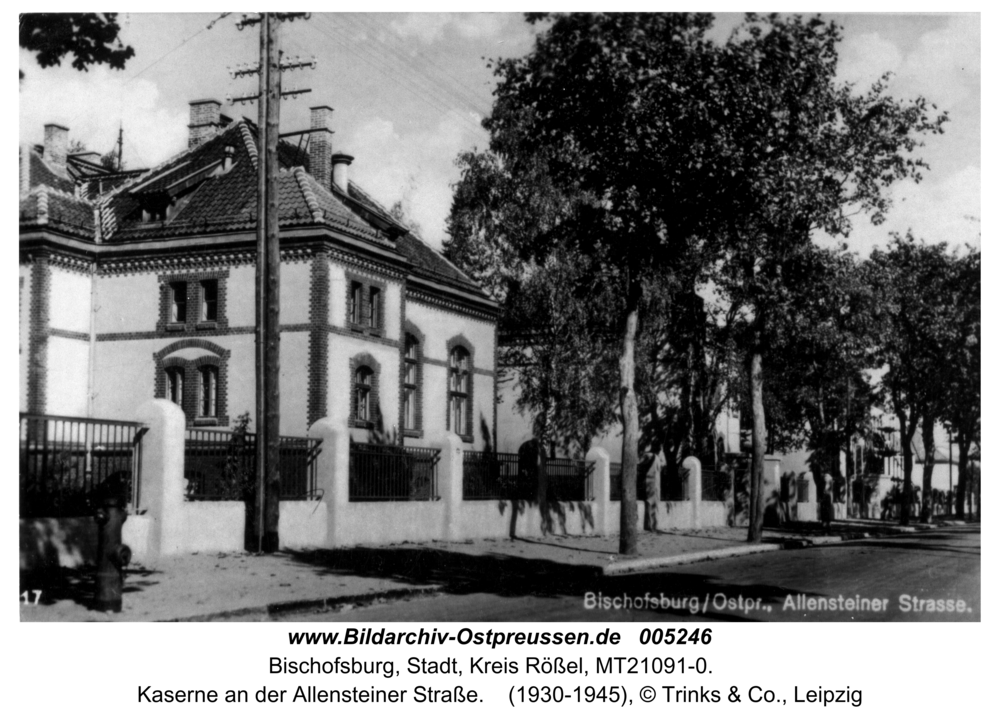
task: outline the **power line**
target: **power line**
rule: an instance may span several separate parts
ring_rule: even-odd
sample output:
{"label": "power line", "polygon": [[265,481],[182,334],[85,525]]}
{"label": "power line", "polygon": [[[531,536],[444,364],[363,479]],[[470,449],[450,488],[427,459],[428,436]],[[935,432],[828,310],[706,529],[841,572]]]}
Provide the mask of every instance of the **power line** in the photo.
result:
{"label": "power line", "polygon": [[[465,109],[457,107],[454,100],[442,94],[441,89],[436,87],[432,81],[428,83],[405,64],[400,62],[397,68],[387,57],[377,54],[363,44],[352,42],[345,29],[319,16],[328,30],[316,25],[317,31],[336,42],[352,45],[352,55],[363,62],[386,78],[423,102],[446,114],[456,111],[458,118],[472,130],[482,132],[481,126],[469,119]],[[409,83],[404,82],[398,77],[399,69],[413,80]]]}
{"label": "power line", "polygon": [[[481,101],[476,90],[457,77],[427,54],[416,50],[413,55],[424,59],[425,65],[429,65],[437,71],[438,75],[437,81],[441,82],[444,90],[483,116],[487,115],[480,106]],[[373,22],[362,15],[345,14],[337,16],[357,27],[375,32],[380,29]],[[409,59],[394,46],[385,42],[375,34],[374,41],[399,58],[404,67],[410,68]]]}

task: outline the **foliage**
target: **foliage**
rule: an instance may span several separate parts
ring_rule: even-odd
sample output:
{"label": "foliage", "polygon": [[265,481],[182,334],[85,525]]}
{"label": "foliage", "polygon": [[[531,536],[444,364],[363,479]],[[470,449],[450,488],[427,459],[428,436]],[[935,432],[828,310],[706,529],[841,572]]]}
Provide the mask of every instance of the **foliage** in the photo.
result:
{"label": "foliage", "polygon": [[746,332],[741,344],[745,351],[753,420],[753,460],[750,541],[759,540],[763,517],[763,500],[759,494],[766,443],[764,404],[765,352],[796,301],[791,271],[811,243],[811,233],[820,229],[832,235],[846,235],[852,228],[852,216],[861,213],[880,223],[891,202],[886,188],[907,177],[919,181],[924,162],[911,156],[925,135],[940,132],[947,115],[931,116],[932,107],[923,97],[903,103],[886,95],[886,75],[864,94],[836,81],[837,43],[842,39],[840,26],[814,18],[748,15],[721,52],[713,113],[719,118],[716,154],[727,162],[720,178],[727,192],[729,214],[719,236],[724,255],[715,278],[724,297],[742,311]]}
{"label": "foliage", "polygon": [[[702,101],[711,65],[710,44],[703,38],[712,16],[687,14],[529,15],[529,22],[547,21],[531,53],[522,58],[495,61],[497,84],[493,113],[483,123],[491,135],[490,150],[509,180],[516,183],[542,178],[540,199],[556,209],[555,223],[538,231],[529,223],[529,234],[509,236],[511,255],[544,268],[551,257],[594,258],[592,284],[615,289],[619,343],[618,395],[623,429],[623,487],[621,553],[635,554],[636,516],[632,497],[638,458],[638,409],[635,385],[635,347],[645,289],[667,280],[673,288],[692,288],[701,267],[699,233],[706,208],[722,206],[703,201],[717,187],[709,172],[711,155],[704,153],[711,131]],[[535,189],[513,191],[509,185],[500,189],[509,198]]]}
{"label": "foliage", "polygon": [[[978,434],[979,408],[979,253],[971,253],[963,260],[949,252],[946,244],[928,244],[919,242],[909,233],[904,236],[895,235],[888,250],[875,249],[869,261],[868,272],[879,291],[878,306],[881,338],[878,357],[887,369],[880,383],[883,404],[899,418],[904,466],[904,495],[910,491],[913,460],[912,440],[921,421],[925,421],[925,435],[939,418],[953,418],[962,421],[955,427]],[[960,433],[960,452],[965,437]],[[904,510],[902,522],[910,520]],[[960,487],[963,479],[960,462]]]}
{"label": "foliage", "polygon": [[121,29],[117,20],[117,13],[24,13],[19,16],[19,42],[21,47],[35,53],[38,64],[44,68],[61,64],[62,59],[69,54],[73,54],[72,67],[80,71],[87,71],[89,65],[106,64],[115,69],[123,69],[127,60],[136,55],[132,46],[124,46],[119,37]]}

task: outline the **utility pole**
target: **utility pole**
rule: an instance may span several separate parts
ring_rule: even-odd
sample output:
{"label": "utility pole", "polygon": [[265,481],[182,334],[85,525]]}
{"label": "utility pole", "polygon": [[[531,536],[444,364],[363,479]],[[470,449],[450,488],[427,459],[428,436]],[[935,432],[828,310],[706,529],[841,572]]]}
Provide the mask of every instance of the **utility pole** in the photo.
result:
{"label": "utility pole", "polygon": [[117,146],[118,144],[117,163],[117,171],[121,172],[122,168],[123,128],[121,122],[120,123],[119,132]]}
{"label": "utility pole", "polygon": [[[256,369],[256,505],[253,521],[258,553],[275,553],[279,547],[278,533],[280,486],[280,398],[279,383],[280,361],[280,262],[278,188],[278,152],[282,70],[311,65],[306,63],[281,64],[278,29],[281,21],[304,16],[299,13],[263,13],[257,18],[243,18],[238,28],[260,23],[260,59],[258,68],[239,70],[232,74],[236,77],[256,72],[260,75],[258,95],[238,98],[239,102],[258,100],[258,207],[257,230],[255,363]],[[307,91],[292,91],[292,95]]]}

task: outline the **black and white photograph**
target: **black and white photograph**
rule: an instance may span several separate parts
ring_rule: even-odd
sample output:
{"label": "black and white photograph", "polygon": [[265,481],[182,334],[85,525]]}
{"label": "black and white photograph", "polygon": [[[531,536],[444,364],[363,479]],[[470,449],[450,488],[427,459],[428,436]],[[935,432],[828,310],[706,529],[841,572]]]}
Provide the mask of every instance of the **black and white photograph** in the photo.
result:
{"label": "black and white photograph", "polygon": [[[502,634],[526,622],[598,630],[628,621],[694,640],[717,622],[981,622],[981,14],[973,12],[805,13],[391,12],[31,13],[19,15],[19,628],[35,622],[328,622],[329,634],[370,633],[372,623],[482,624]],[[413,691],[414,701],[466,701],[477,662],[460,659],[466,690]]]}

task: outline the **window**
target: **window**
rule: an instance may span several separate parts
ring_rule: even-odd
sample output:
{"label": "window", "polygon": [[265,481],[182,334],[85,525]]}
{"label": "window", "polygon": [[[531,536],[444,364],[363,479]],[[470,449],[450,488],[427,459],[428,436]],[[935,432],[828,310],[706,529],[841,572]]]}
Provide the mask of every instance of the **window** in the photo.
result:
{"label": "window", "polygon": [[[205,339],[189,338],[170,343],[152,356],[156,368],[154,393],[155,397],[169,400],[180,406],[189,425],[200,426],[225,426],[229,424],[228,415],[227,370],[231,351]],[[203,354],[198,357],[191,358],[199,351]]]}
{"label": "window", "polygon": [[467,350],[459,345],[452,349],[449,359],[449,395],[451,430],[458,435],[463,436],[468,435],[468,421],[471,416],[469,387],[470,381],[470,371],[469,354]]}
{"label": "window", "polygon": [[200,380],[198,414],[200,418],[215,418],[217,414],[217,400],[218,368],[214,366],[202,366],[199,370]]}
{"label": "window", "polygon": [[184,369],[173,367],[166,370],[166,398],[176,404],[183,407],[183,387]]}
{"label": "window", "polygon": [[405,340],[403,391],[403,422],[404,430],[418,430],[417,407],[418,377],[418,341],[412,334],[407,334]]}
{"label": "window", "polygon": [[355,373],[355,412],[356,420],[367,422],[371,420],[371,399],[373,374],[370,368],[366,366],[360,366]]}
{"label": "window", "polygon": [[169,284],[170,302],[169,323],[185,323],[187,314],[187,282],[173,282]]}
{"label": "window", "polygon": [[356,324],[360,324],[362,316],[362,307],[363,287],[361,283],[355,282],[351,282],[351,290],[349,314],[350,322]]}
{"label": "window", "polygon": [[209,279],[201,281],[200,286],[201,305],[200,320],[204,322],[216,322],[218,319],[218,279]]}
{"label": "window", "polygon": [[193,335],[212,335],[229,328],[226,313],[226,289],[228,270],[182,274],[160,275],[160,313],[156,328],[158,332],[175,335],[181,332]]}
{"label": "window", "polygon": [[373,328],[378,328],[380,324],[380,290],[374,286],[369,289],[369,302],[368,325]]}

